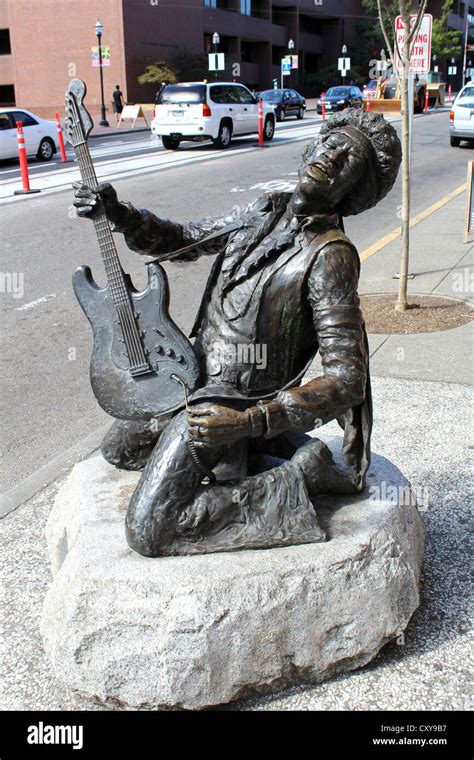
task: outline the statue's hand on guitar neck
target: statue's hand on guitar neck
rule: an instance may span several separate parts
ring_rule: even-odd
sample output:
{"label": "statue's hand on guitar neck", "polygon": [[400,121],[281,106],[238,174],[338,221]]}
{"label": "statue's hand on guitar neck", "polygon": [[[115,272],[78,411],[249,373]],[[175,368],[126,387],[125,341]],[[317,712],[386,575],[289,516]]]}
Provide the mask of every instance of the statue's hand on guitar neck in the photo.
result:
{"label": "statue's hand on guitar neck", "polygon": [[101,212],[101,202],[106,213],[108,220],[114,223],[119,223],[123,216],[125,206],[118,201],[117,193],[110,183],[101,183],[96,186],[91,188],[81,182],[73,183],[75,191],[74,205],[77,210],[78,217],[94,219]]}

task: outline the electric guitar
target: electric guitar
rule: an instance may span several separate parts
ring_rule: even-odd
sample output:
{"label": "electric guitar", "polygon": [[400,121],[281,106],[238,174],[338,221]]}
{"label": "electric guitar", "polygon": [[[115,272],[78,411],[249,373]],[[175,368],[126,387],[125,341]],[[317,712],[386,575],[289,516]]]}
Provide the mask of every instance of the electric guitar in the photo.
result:
{"label": "electric guitar", "polygon": [[[92,327],[94,339],[90,370],[91,385],[98,403],[111,416],[122,419],[146,420],[183,407],[183,385],[191,392],[197,387],[199,378],[198,363],[191,344],[169,316],[169,290],[167,277],[163,268],[156,262],[148,263],[148,286],[140,293],[134,288],[129,275],[123,271],[103,204],[101,203],[93,221],[105,269],[107,284],[101,289],[95,282],[89,267],[83,266],[77,269],[73,276],[73,286],[77,299]],[[66,136],[74,148],[83,183],[92,188],[97,185],[97,179],[87,143],[93,122],[83,103],[87,87],[81,80],[73,79],[66,93]]]}

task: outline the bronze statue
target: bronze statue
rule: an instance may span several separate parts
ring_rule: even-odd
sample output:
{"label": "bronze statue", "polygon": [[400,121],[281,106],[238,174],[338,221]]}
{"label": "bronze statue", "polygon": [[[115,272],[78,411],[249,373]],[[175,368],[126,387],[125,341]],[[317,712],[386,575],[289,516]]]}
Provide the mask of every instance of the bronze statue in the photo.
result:
{"label": "bronze statue", "polygon": [[[357,292],[360,265],[357,251],[344,234],[341,218],[371,208],[389,192],[396,178],[402,156],[397,132],[380,115],[347,108],[327,121],[314,141],[306,147],[295,192],[264,195],[241,212],[178,225],[119,201],[111,184],[76,184],[75,206],[79,215],[94,219],[103,209],[114,230],[123,233],[130,249],[161,262],[171,258],[189,263],[201,255],[216,255],[192,334],[200,375],[197,389],[186,391],[186,382],[175,378],[186,400],[181,409],[147,419],[116,420],[101,445],[104,457],[119,468],[144,469],[127,511],[126,526],[128,544],[136,551],[147,556],[199,553],[246,548],[267,547],[324,540],[311,499],[319,493],[355,493],[363,489],[369,464],[372,417],[367,338]],[[320,440],[303,435],[336,418],[344,431],[343,450],[345,468],[337,467],[328,448]],[[318,350],[322,359],[323,375],[301,385],[301,381]]]}

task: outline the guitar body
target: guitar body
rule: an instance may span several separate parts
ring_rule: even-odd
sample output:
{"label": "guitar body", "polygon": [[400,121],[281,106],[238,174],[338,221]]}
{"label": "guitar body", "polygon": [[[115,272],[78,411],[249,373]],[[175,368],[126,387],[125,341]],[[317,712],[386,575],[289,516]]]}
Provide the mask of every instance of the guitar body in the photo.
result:
{"label": "guitar body", "polygon": [[171,319],[168,312],[169,300],[169,291],[166,273],[158,263],[149,263],[148,267],[148,285],[144,291],[139,292],[134,289],[128,276],[124,274],[128,287],[129,297],[140,334],[147,361],[152,371],[135,377],[130,372],[129,359],[125,350],[122,329],[108,284],[101,289],[94,281],[89,267],[84,266],[77,269],[73,276],[73,285],[76,296],[92,327],[94,340],[90,368],[91,385],[95,396],[101,407],[110,415],[119,419],[146,420],[180,408],[184,406],[183,388],[172,376],[178,377],[192,392],[197,386],[199,378],[198,363],[191,344]]}

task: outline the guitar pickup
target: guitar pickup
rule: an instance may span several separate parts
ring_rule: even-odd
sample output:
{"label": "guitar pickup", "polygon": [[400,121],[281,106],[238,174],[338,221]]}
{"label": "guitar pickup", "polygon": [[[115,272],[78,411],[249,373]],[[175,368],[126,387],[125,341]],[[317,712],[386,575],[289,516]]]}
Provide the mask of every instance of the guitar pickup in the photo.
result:
{"label": "guitar pickup", "polygon": [[136,366],[130,367],[130,372],[133,377],[153,372],[152,368],[148,365],[150,364],[145,363],[145,364],[138,365]]}

